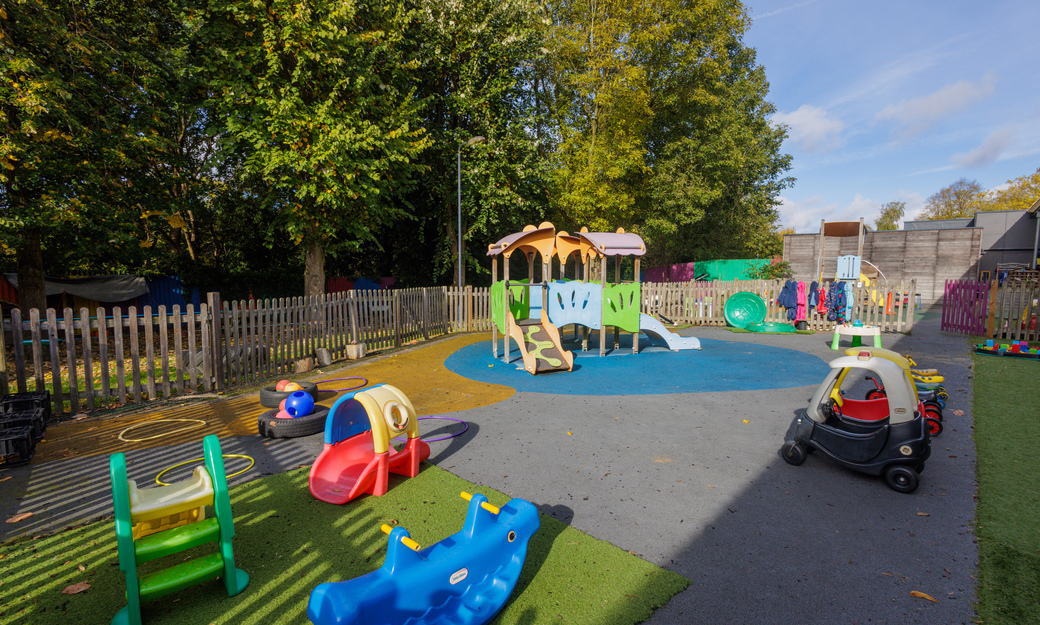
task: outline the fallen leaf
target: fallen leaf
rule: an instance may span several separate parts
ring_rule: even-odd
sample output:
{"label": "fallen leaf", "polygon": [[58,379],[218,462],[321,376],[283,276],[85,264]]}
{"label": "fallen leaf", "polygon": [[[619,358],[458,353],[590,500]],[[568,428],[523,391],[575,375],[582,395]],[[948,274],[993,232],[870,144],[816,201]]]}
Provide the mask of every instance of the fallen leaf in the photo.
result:
{"label": "fallen leaf", "polygon": [[925,593],[918,591],[910,591],[910,595],[914,597],[921,598],[934,602],[938,603],[938,600],[937,600]]}
{"label": "fallen leaf", "polygon": [[78,565],[78,570],[82,572],[85,571],[85,566],[81,564]]}
{"label": "fallen leaf", "polygon": [[62,592],[62,594],[78,594],[84,592],[92,586],[86,582],[80,582],[67,586]]}
{"label": "fallen leaf", "polygon": [[953,411],[953,414],[956,416],[962,416],[965,414],[963,410],[959,409],[957,409]]}
{"label": "fallen leaf", "polygon": [[742,421],[746,424],[750,423],[750,421],[746,419],[745,419]]}
{"label": "fallen leaf", "polygon": [[6,481],[13,478],[11,477],[13,476],[5,476],[7,477],[0,478],[0,482]]}
{"label": "fallen leaf", "polygon": [[715,488],[715,486],[711,485],[707,485],[708,488]]}
{"label": "fallen leaf", "polygon": [[568,431],[567,434],[568,435],[572,435],[572,432]]}
{"label": "fallen leaf", "polygon": [[918,511],[917,516],[926,517],[931,515],[928,513],[923,512],[919,512]]}
{"label": "fallen leaf", "polygon": [[6,520],[7,523],[16,523],[26,519],[34,515],[32,512],[25,512],[11,517]]}

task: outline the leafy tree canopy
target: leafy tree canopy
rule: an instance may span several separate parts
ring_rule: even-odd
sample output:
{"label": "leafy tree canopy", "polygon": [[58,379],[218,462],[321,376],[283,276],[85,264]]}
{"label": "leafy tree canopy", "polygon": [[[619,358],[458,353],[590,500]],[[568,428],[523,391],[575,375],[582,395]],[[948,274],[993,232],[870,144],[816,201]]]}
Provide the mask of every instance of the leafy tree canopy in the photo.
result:
{"label": "leafy tree canopy", "polygon": [[899,220],[904,216],[906,204],[904,201],[892,201],[884,204],[880,215],[875,221],[875,227],[877,231],[888,230],[898,230]]}

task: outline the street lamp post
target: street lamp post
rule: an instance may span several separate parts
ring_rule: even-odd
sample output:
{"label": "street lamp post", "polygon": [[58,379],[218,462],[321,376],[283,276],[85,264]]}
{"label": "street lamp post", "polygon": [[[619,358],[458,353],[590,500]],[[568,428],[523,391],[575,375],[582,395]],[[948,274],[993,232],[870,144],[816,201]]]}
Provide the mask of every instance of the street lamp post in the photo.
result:
{"label": "street lamp post", "polygon": [[457,246],[458,262],[458,286],[460,289],[463,285],[463,257],[462,244],[463,246],[462,221],[461,217],[462,209],[461,178],[461,148],[465,146],[470,146],[484,141],[485,137],[477,135],[471,138],[463,144],[459,144],[457,152],[458,196]]}

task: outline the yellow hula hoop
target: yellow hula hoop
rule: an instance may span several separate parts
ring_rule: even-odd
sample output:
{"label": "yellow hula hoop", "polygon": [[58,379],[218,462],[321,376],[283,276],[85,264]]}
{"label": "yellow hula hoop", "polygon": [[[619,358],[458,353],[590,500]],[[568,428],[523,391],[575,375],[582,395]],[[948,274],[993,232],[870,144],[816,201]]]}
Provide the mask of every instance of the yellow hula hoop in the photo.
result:
{"label": "yellow hula hoop", "polygon": [[[156,483],[161,486],[169,486],[170,484],[161,481],[160,477],[164,474],[178,467],[200,461],[204,461],[205,457],[201,457],[182,462],[171,466],[161,471],[155,478]],[[247,455],[229,454],[223,454],[222,458],[247,458],[250,462],[244,469],[226,476],[227,479],[237,476],[247,471],[254,466],[255,460],[251,457]]]}
{"label": "yellow hula hoop", "polygon": [[[204,420],[194,419],[175,418],[177,419],[160,419],[139,423],[128,427],[121,431],[118,436],[118,440],[128,443],[143,442],[175,434],[194,430],[204,426],[208,423]],[[128,439],[123,437],[125,433],[136,428],[163,422],[187,422],[197,424],[193,426],[185,427],[168,432],[164,432],[153,436],[137,439]]]}

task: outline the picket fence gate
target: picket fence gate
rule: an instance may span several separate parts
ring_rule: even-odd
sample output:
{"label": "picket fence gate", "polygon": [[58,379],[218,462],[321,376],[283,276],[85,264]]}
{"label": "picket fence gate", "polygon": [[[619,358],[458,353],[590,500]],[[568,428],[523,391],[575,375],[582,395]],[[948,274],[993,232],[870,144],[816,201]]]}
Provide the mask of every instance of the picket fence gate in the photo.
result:
{"label": "picket fence gate", "polygon": [[1040,280],[1008,280],[1001,284],[997,281],[949,280],[945,282],[941,329],[945,331],[1009,341],[1021,340],[1030,341],[1040,341]]}

